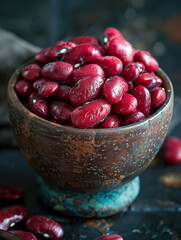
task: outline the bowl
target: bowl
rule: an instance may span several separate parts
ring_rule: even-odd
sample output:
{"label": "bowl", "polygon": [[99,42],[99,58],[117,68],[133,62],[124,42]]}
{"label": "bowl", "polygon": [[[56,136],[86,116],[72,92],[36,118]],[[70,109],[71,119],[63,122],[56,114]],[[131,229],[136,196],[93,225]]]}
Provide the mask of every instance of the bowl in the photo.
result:
{"label": "bowl", "polygon": [[44,119],[29,111],[20,101],[15,91],[15,86],[16,82],[19,78],[22,67],[14,72],[9,82],[8,89],[8,100],[10,120],[16,141],[21,151],[31,166],[38,174],[39,193],[44,202],[54,209],[69,215],[84,217],[107,216],[117,213],[132,203],[139,193],[139,179],[137,176],[145,169],[146,169],[159,150],[166,136],[172,115],[173,103],[173,89],[172,84],[165,72],[160,67],[156,73],[163,81],[163,85],[166,91],[167,97],[165,103],[152,115],[140,122],[117,128],[109,129],[80,129],[57,124]]}

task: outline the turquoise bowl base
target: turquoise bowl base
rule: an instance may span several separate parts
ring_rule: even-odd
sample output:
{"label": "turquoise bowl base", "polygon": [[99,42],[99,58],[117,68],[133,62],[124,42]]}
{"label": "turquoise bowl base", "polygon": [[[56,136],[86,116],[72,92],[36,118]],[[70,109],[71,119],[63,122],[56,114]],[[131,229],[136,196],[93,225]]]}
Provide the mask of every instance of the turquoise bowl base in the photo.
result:
{"label": "turquoise bowl base", "polygon": [[139,193],[140,189],[140,181],[139,177],[134,178],[133,180],[127,183],[119,188],[113,190],[107,191],[103,191],[83,193],[75,193],[68,191],[57,190],[47,183],[40,177],[38,175],[37,179],[39,196],[40,196],[44,203],[55,210],[71,216],[88,218],[95,217],[101,217],[110,216],[115,214],[121,211],[127,207],[135,200]]}

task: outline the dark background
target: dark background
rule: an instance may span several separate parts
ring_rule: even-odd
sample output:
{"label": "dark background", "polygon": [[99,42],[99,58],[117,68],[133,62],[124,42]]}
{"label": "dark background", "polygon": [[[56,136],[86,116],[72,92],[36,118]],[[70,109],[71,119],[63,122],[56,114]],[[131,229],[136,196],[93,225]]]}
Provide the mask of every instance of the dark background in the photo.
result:
{"label": "dark background", "polygon": [[[181,110],[180,98],[181,94],[181,0],[160,1],[152,0],[94,0],[88,1],[84,0],[33,0],[29,1],[19,0],[8,0],[4,1],[0,0],[0,27],[13,32],[26,41],[42,48],[53,45],[57,41],[61,39],[68,40],[73,37],[79,35],[95,35],[103,39],[103,33],[105,28],[111,26],[116,27],[123,33],[124,37],[130,41],[135,48],[148,50],[156,57],[160,65],[170,77],[173,83],[175,92],[177,96],[174,110],[175,112],[169,134],[181,137],[181,126],[180,122]],[[164,240],[181,240],[181,165],[173,166],[169,166],[164,163],[162,149],[161,150],[151,166],[141,174],[141,192],[138,198],[133,205],[121,213],[106,219],[93,220],[87,221],[74,218],[69,218],[54,212],[45,206],[38,197],[36,193],[36,187],[35,174],[17,148],[3,147],[2,132],[5,128],[9,129],[9,125],[3,123],[0,127],[0,184],[14,185],[25,189],[25,199],[23,203],[27,208],[29,215],[37,213],[52,217],[61,223],[65,231],[64,240],[83,239],[93,240],[94,238],[107,233],[117,233],[123,235],[125,240],[155,239]],[[169,179],[171,175],[169,186],[164,184],[161,180],[163,178]],[[23,224],[14,228],[26,228]],[[0,207],[6,206],[6,203],[1,203]],[[5,46],[0,45],[0,51]],[[4,139],[7,135],[5,131]]]}

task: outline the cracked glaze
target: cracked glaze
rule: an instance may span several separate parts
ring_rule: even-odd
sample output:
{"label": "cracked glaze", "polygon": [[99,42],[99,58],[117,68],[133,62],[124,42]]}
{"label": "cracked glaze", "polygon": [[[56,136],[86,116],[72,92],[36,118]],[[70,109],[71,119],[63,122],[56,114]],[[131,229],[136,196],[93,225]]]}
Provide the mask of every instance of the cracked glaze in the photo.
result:
{"label": "cracked glaze", "polygon": [[173,90],[171,82],[165,73],[160,68],[157,72],[157,75],[162,78],[167,95],[167,99],[164,105],[154,114],[141,122],[122,127],[111,129],[79,129],[55,124],[33,114],[21,104],[15,92],[14,87],[19,75],[21,68],[15,72],[10,80],[8,88],[8,97],[10,118],[14,134],[17,142],[23,154],[31,165],[44,180],[61,190],[71,190],[75,192],[87,192],[108,190],[117,188],[139,175],[150,163],[160,148],[166,135],[172,115],[173,101]]}

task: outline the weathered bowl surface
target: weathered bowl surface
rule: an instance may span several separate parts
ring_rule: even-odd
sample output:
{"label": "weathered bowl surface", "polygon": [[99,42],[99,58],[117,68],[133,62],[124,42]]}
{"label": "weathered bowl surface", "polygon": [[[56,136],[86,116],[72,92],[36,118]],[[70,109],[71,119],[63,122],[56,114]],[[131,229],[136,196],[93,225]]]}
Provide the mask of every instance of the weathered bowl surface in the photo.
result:
{"label": "weathered bowl surface", "polygon": [[173,87],[167,75],[160,69],[157,71],[157,75],[162,78],[164,87],[166,88],[167,98],[165,104],[154,114],[141,122],[122,127],[111,129],[79,129],[56,124],[37,116],[24,107],[20,101],[14,89],[15,84],[19,76],[21,69],[17,69],[10,80],[8,88],[8,97],[10,118],[15,138],[22,152],[30,164],[44,180],[61,190],[70,190],[76,192],[82,192],[101,191],[114,189],[131,180],[141,173],[150,163],[155,156],[164,140],[168,129],[172,114],[173,102]]}

